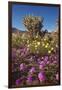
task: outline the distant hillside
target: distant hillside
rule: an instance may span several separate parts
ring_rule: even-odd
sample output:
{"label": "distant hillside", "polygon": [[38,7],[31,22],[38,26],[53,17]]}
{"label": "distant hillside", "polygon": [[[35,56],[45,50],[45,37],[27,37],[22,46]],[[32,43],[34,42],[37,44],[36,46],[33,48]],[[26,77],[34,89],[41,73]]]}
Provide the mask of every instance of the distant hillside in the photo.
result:
{"label": "distant hillside", "polygon": [[21,33],[21,34],[26,32],[27,31],[23,31],[16,28],[12,28],[12,33]]}
{"label": "distant hillside", "polygon": [[[41,34],[41,37],[42,35],[46,37],[51,36],[52,38],[57,37],[58,37],[58,30],[54,30],[56,31],[50,32],[45,33],[44,30]],[[16,28],[12,28],[12,33],[16,35],[20,34],[20,35],[24,34],[28,36],[29,34],[30,36],[30,33],[26,31],[19,30]]]}
{"label": "distant hillside", "polygon": [[15,33],[18,31],[20,32],[21,31],[16,28],[12,28],[12,32]]}

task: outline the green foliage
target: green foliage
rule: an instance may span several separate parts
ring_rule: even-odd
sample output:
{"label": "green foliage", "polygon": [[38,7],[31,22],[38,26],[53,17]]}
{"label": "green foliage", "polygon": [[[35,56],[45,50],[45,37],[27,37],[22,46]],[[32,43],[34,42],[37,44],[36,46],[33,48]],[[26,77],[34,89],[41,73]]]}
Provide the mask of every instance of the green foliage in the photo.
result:
{"label": "green foliage", "polygon": [[35,36],[33,40],[30,36],[29,39],[27,34],[27,36],[25,35],[26,36],[22,35],[12,35],[12,47],[17,47],[18,45],[18,47],[22,45],[22,46],[25,45],[29,48],[31,53],[37,53],[42,55],[46,54],[50,54],[55,51],[55,50],[58,46],[58,43],[56,41],[55,42],[51,36],[47,36],[46,38],[46,36],[42,38],[41,37],[40,35]]}

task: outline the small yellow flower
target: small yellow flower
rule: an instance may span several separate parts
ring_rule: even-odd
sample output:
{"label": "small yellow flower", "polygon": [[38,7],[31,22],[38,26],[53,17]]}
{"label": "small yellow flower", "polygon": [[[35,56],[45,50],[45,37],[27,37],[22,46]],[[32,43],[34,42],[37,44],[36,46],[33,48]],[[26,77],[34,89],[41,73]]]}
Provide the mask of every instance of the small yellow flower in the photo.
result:
{"label": "small yellow flower", "polygon": [[47,43],[47,47],[49,44],[50,43]]}
{"label": "small yellow flower", "polygon": [[46,41],[46,38],[43,40]]}
{"label": "small yellow flower", "polygon": [[35,49],[36,48],[39,46],[35,45]]}
{"label": "small yellow flower", "polygon": [[29,40],[27,40],[27,43],[29,43]]}
{"label": "small yellow flower", "polygon": [[48,53],[50,54],[51,52],[49,49]]}
{"label": "small yellow flower", "polygon": [[52,50],[54,50],[53,46],[51,49]]}
{"label": "small yellow flower", "polygon": [[49,46],[45,45],[45,49],[46,48]]}
{"label": "small yellow flower", "polygon": [[27,46],[28,47],[30,47],[29,43]]}
{"label": "small yellow flower", "polygon": [[37,42],[37,45],[40,45],[40,42]]}
{"label": "small yellow flower", "polygon": [[38,38],[38,36],[35,37]]}

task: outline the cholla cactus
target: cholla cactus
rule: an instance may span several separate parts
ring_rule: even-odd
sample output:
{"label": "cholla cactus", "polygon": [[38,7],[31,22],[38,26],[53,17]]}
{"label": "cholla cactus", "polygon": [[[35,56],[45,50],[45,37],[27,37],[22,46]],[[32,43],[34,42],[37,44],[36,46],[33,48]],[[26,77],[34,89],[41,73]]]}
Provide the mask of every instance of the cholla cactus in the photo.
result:
{"label": "cholla cactus", "polygon": [[24,19],[24,24],[26,28],[27,28],[29,32],[32,36],[32,37],[36,35],[36,34],[40,32],[40,31],[43,26],[42,22],[43,24],[43,18],[42,18],[35,16],[26,16]]}

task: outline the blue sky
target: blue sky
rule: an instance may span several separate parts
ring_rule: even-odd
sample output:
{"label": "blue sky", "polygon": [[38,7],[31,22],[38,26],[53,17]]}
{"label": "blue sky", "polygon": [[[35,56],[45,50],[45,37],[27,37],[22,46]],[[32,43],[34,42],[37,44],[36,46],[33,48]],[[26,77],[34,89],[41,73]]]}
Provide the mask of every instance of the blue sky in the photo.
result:
{"label": "blue sky", "polygon": [[49,31],[55,30],[54,29],[56,25],[56,21],[59,14],[59,7],[57,6],[58,7],[48,6],[39,6],[25,5],[17,4],[13,4],[12,7],[12,27],[14,27],[20,30],[26,30],[26,29],[23,23],[23,17],[26,17],[24,16],[31,14],[29,15],[37,16],[44,17],[43,25],[44,25],[43,29],[47,29]]}

